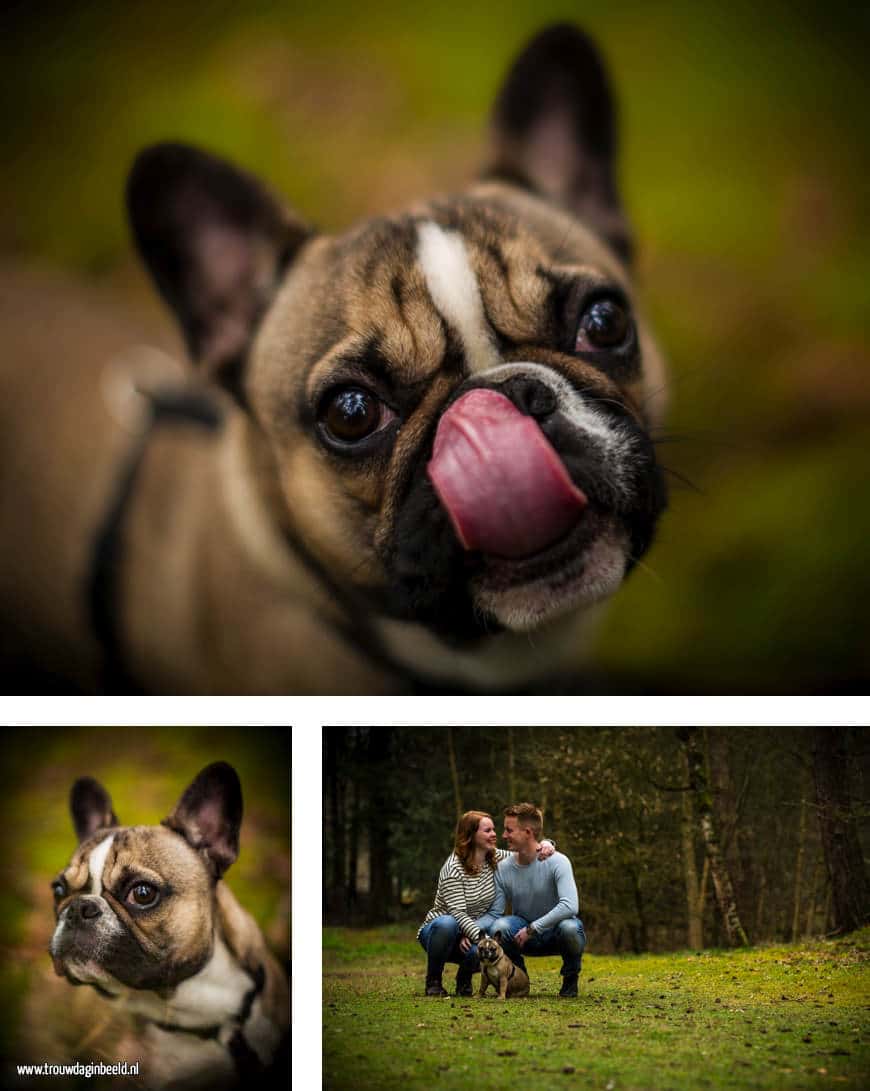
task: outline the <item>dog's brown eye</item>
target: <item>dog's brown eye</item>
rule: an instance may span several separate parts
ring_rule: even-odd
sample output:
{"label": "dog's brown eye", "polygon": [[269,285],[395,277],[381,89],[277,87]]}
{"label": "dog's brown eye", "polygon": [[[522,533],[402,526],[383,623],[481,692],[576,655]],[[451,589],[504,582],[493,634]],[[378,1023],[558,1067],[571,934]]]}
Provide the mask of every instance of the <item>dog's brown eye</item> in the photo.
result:
{"label": "dog's brown eye", "polygon": [[377,427],[380,422],[380,402],[369,392],[361,388],[350,387],[339,390],[330,397],[325,406],[324,423],[333,437],[344,442],[356,442],[371,434]]}
{"label": "dog's brown eye", "polygon": [[617,298],[598,298],[587,308],[581,317],[577,335],[575,350],[579,352],[591,349],[616,349],[625,342],[631,330],[631,321],[628,310]]}
{"label": "dog's brown eye", "polygon": [[145,908],[156,904],[158,893],[157,888],[151,884],[142,882],[135,885],[131,888],[127,895],[127,901],[132,904],[141,908]]}
{"label": "dog's brown eye", "polygon": [[56,880],[52,885],[52,889],[55,899],[60,899],[66,894],[66,883],[62,880]]}
{"label": "dog's brown eye", "polygon": [[321,424],[328,438],[343,444],[356,444],[376,432],[395,415],[376,395],[362,387],[348,386],[333,390],[322,402],[319,414]]}

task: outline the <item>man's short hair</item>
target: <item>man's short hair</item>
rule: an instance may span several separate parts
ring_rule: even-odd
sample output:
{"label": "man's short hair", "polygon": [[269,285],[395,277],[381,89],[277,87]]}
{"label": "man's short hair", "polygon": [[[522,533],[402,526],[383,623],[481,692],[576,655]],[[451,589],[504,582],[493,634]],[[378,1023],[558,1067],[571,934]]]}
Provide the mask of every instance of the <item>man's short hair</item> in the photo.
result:
{"label": "man's short hair", "polygon": [[519,826],[531,830],[536,839],[540,838],[543,828],[543,818],[541,810],[529,802],[525,802],[506,807],[503,813],[505,817],[511,816],[516,818]]}

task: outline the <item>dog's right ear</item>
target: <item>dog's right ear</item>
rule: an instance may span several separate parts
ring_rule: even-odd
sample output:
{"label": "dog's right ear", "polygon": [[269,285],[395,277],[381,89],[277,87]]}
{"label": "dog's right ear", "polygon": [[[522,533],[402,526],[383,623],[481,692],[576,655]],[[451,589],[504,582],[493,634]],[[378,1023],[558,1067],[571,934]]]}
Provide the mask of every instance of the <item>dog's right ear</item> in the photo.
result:
{"label": "dog's right ear", "polygon": [[312,231],[284,207],[255,178],[215,156],[184,144],[162,143],[143,149],[132,166],[126,189],[127,207],[136,244],[160,291],[179,317],[190,353],[205,372],[239,395],[244,357],[258,323],[278,285],[282,273]]}

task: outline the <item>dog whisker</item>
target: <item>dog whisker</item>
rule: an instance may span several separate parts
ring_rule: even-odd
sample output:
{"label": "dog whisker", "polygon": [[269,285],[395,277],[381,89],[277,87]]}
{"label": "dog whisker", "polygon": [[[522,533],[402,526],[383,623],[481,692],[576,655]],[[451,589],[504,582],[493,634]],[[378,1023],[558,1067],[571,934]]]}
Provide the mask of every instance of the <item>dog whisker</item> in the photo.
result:
{"label": "dog whisker", "polygon": [[685,487],[699,495],[707,495],[705,490],[679,471],[660,463],[659,464],[662,471],[679,482]]}
{"label": "dog whisker", "polygon": [[667,581],[647,563],[639,558],[632,556],[630,556],[631,561],[640,569],[641,569],[654,579],[658,583],[663,586],[666,586]]}

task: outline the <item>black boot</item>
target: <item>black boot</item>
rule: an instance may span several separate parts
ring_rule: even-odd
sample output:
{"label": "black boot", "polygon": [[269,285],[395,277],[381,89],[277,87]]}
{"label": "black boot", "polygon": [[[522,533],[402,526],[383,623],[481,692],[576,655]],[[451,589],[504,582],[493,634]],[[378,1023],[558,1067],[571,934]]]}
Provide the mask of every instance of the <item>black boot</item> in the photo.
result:
{"label": "black boot", "polygon": [[576,998],[578,995],[578,983],[579,973],[568,973],[563,976],[563,984],[559,993],[559,998]]}
{"label": "black boot", "polygon": [[430,956],[427,962],[427,970],[425,995],[428,997],[444,997],[449,995],[442,985],[442,976],[444,965],[442,961],[434,959]]}
{"label": "black boot", "polygon": [[462,997],[469,997],[473,996],[472,976],[473,970],[464,963],[460,964],[456,977],[456,995]]}

